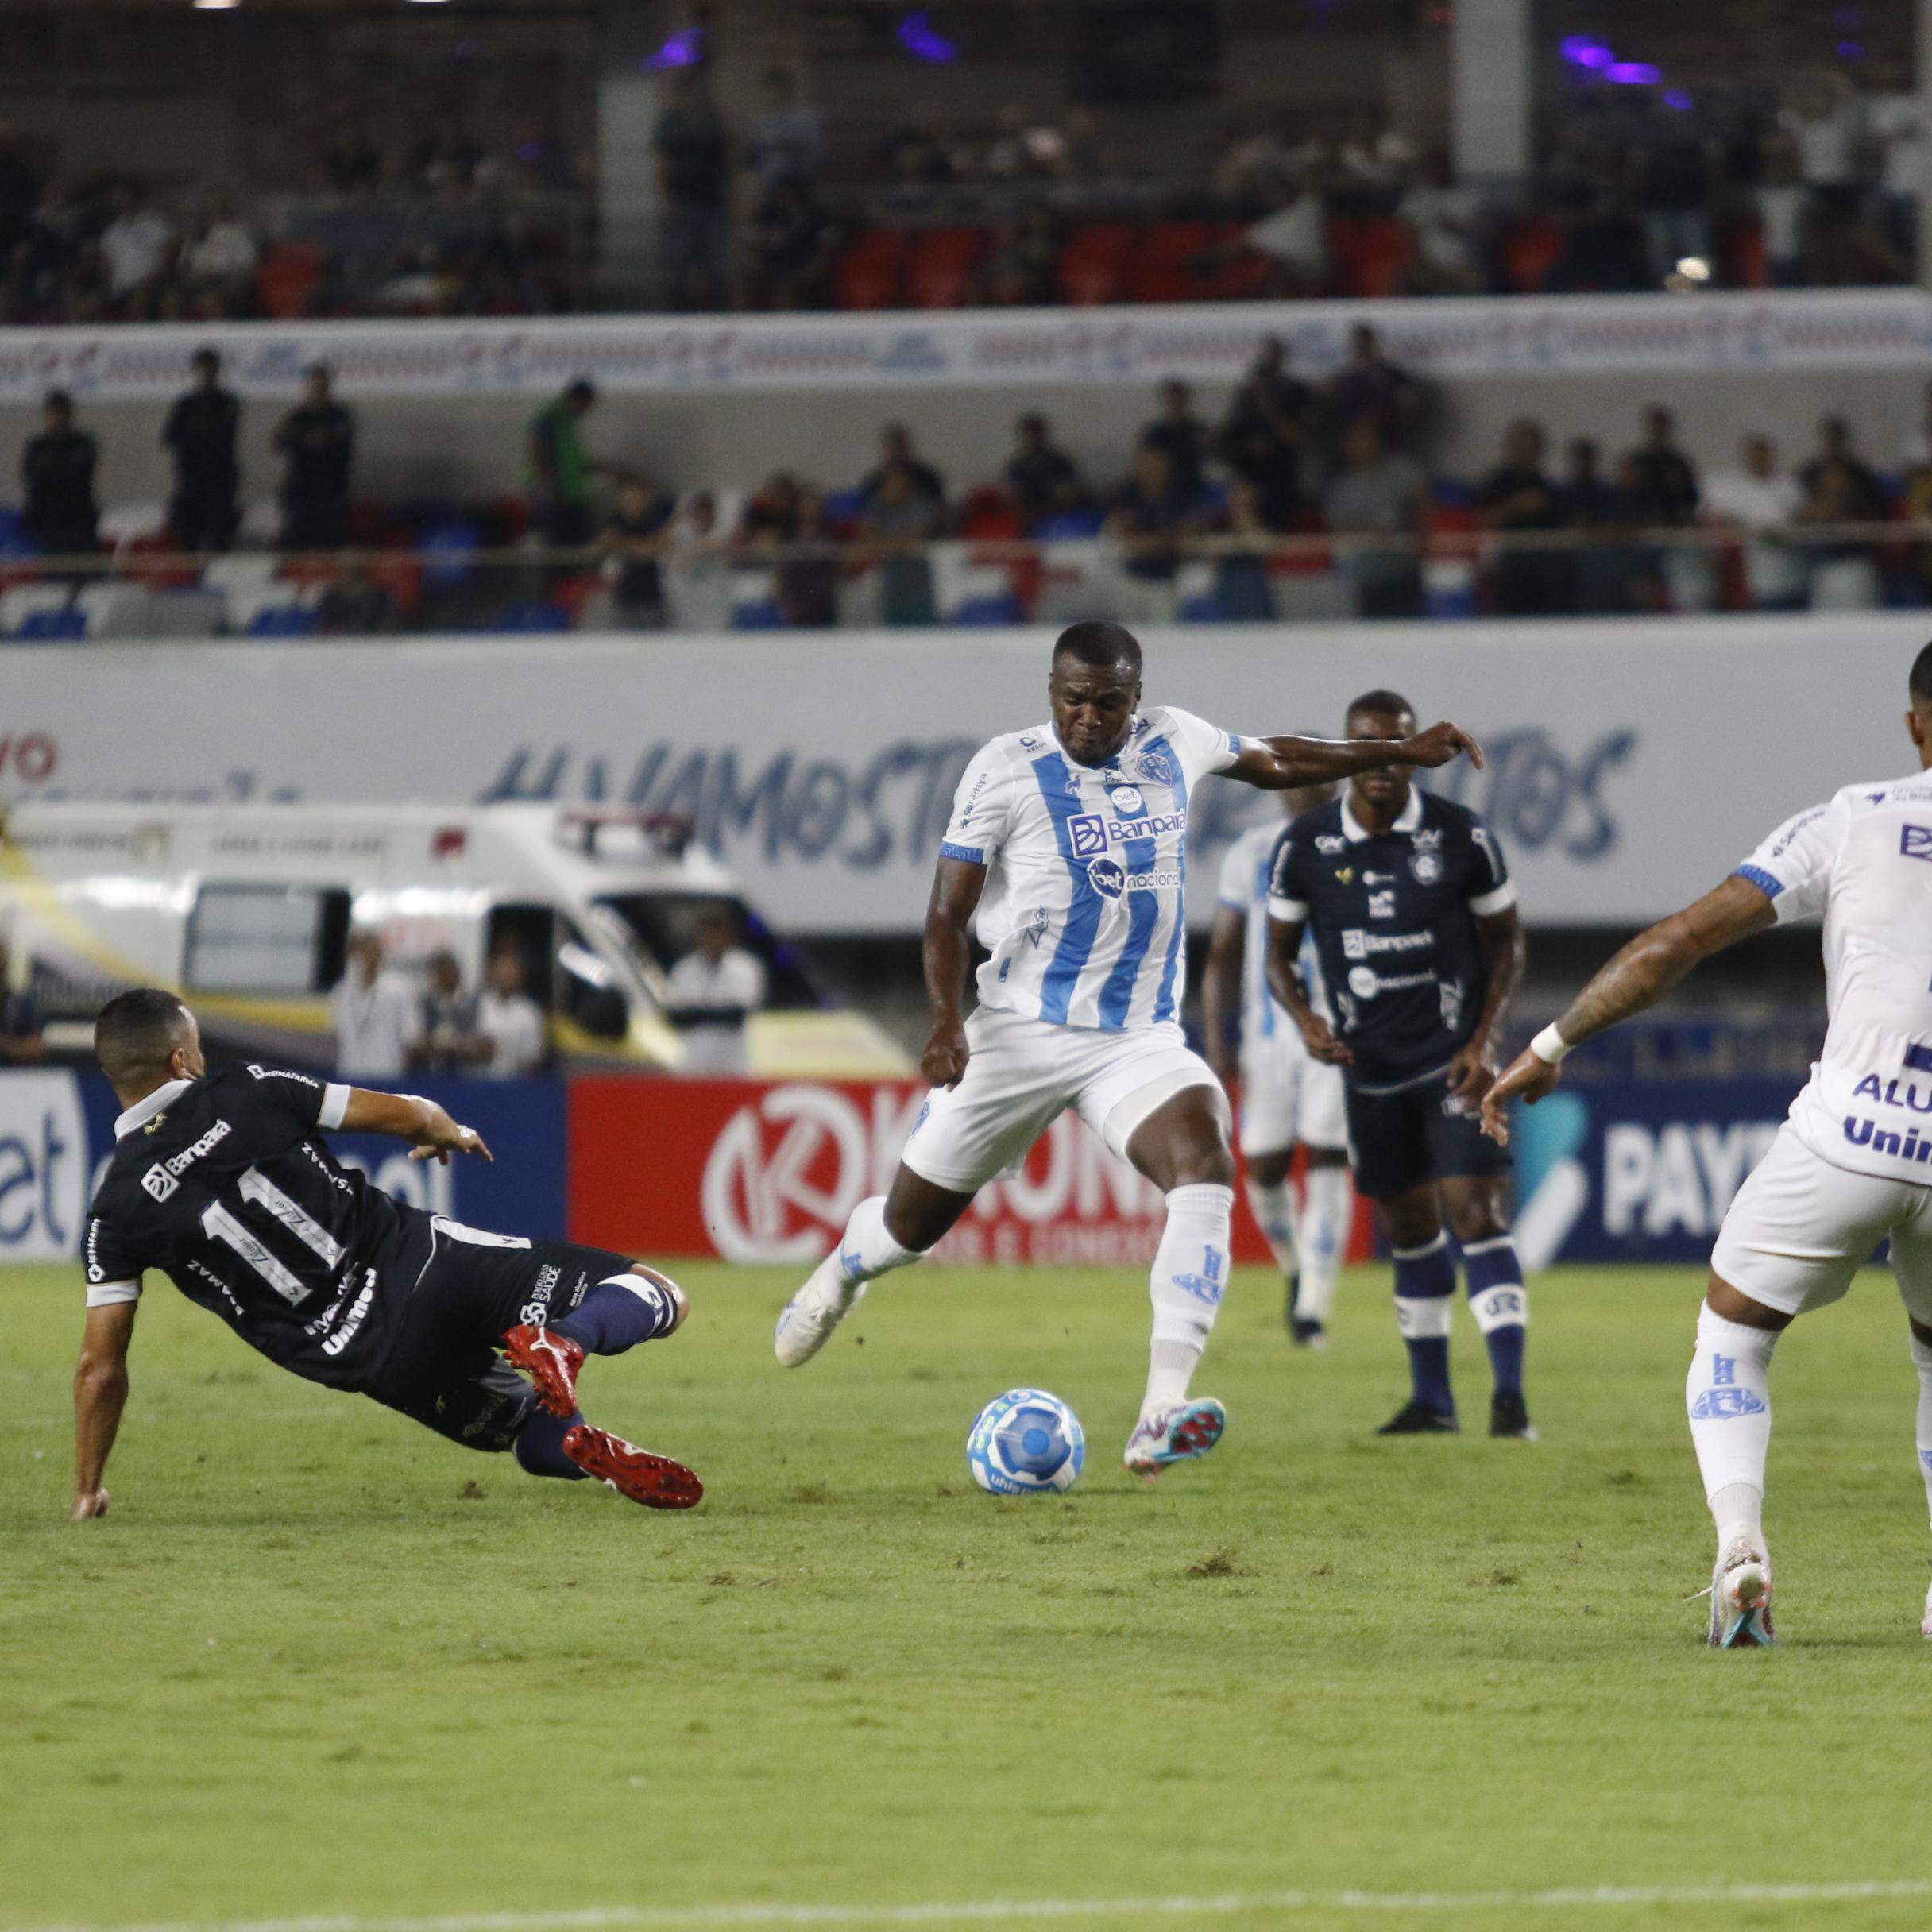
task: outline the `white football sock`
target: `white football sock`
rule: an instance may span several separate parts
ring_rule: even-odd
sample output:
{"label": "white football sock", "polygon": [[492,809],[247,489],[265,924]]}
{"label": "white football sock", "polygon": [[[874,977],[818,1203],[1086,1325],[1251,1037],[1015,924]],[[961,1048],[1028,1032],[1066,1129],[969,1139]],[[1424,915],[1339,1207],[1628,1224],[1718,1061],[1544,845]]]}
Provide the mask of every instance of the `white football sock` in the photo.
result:
{"label": "white football sock", "polygon": [[1910,1336],[1911,1353],[1918,1374],[1920,1387],[1916,1420],[1916,1442],[1920,1470],[1926,1488],[1929,1513],[1932,1513],[1932,1349],[1913,1333]]}
{"label": "white football sock", "polygon": [[1142,1412],[1145,1415],[1185,1400],[1192,1374],[1215,1322],[1227,1281],[1234,1192],[1228,1186],[1203,1183],[1180,1186],[1166,1194],[1166,1223],[1150,1274],[1150,1288],[1153,1309],[1149,1374]]}
{"label": "white football sock", "polygon": [[848,1282],[868,1282],[879,1276],[921,1258],[920,1251],[904,1248],[891,1236],[883,1221],[887,1197],[879,1195],[862,1200],[853,1211],[838,1249],[841,1268]]}
{"label": "white football sock", "polygon": [[1327,1323],[1353,1222],[1354,1192],[1351,1172],[1345,1164],[1311,1165],[1305,1176],[1300,1231],[1301,1275],[1295,1312],[1299,1318]]}
{"label": "white football sock", "polygon": [[1772,1420],[1767,1375],[1777,1332],[1730,1323],[1706,1304],[1699,1311],[1695,1351],[1687,1381],[1686,1396],[1690,1432],[1718,1533],[1720,1552],[1735,1538],[1741,1536],[1764,1551],[1761,1514]]}
{"label": "white football sock", "polygon": [[1300,1237],[1293,1193],[1286,1180],[1266,1186],[1250,1177],[1246,1182],[1247,1200],[1283,1277],[1293,1278],[1301,1271]]}

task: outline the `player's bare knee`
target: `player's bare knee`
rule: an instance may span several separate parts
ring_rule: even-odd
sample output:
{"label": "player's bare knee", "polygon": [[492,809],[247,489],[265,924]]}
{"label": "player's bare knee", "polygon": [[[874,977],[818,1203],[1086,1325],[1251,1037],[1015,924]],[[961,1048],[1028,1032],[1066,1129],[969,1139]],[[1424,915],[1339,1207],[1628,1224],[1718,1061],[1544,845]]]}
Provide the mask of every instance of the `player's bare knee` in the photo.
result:
{"label": "player's bare knee", "polygon": [[1788,1326],[1793,1316],[1750,1298],[1714,1272],[1710,1275],[1705,1303],[1716,1316],[1742,1327],[1777,1332]]}
{"label": "player's bare knee", "polygon": [[1392,1197],[1377,1204],[1385,1237],[1392,1247],[1417,1248],[1434,1242],[1443,1229],[1440,1207],[1432,1192]]}
{"label": "player's bare knee", "polygon": [[1293,1164],[1292,1151],[1284,1151],[1249,1156],[1248,1166],[1252,1180],[1262,1188],[1279,1186],[1289,1178]]}

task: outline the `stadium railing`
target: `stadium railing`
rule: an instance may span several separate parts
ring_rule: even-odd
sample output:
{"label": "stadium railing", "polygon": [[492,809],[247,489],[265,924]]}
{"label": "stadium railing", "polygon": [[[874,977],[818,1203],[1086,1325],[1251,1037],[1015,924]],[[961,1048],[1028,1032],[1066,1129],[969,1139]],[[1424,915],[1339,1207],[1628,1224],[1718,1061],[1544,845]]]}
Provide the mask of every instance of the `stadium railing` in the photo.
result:
{"label": "stadium railing", "polygon": [[[20,643],[184,637],[288,638],[329,634],[696,631],[1062,624],[1090,616],[1141,622],[1326,624],[1366,616],[1436,619],[1922,607],[1932,603],[1932,519],[1792,525],[1776,531],[1675,526],[1577,531],[1433,529],[1420,533],[1203,534],[1128,539],[1099,531],[1068,536],[952,538],[922,543],[825,537],[780,544],[740,535],[652,547],[602,542],[566,548],[434,540],[409,547],[191,553],[151,537],[101,552],[42,555],[17,541],[0,551],[0,639]],[[655,566],[660,589],[653,599],[625,573]]]}

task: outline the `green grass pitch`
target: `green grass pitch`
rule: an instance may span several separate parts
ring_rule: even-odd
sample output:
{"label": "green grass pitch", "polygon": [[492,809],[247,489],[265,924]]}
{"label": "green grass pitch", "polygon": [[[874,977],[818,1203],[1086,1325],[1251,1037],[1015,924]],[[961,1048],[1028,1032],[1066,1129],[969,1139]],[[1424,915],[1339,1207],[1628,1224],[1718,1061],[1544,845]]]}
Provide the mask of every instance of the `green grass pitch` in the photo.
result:
{"label": "green grass pitch", "polygon": [[[1221,1451],[1146,1488],[1118,1466],[1144,1370],[1146,1289],[1127,1273],[931,1271],[886,1282],[809,1368],[779,1371],[768,1333],[791,1276],[693,1265],[694,1318],[677,1339],[585,1370],[590,1415],[698,1467],[710,1494],[691,1516],[656,1515],[457,1449],[372,1405],[284,1376],[158,1282],[142,1312],[110,1518],[70,1527],[68,1378],[79,1320],[75,1270],[0,1272],[0,1929],[284,1918],[656,1911],[665,1926],[784,1923],[772,1907],[1320,1894],[1214,1911],[1218,1926],[1924,1926],[1932,1897],[1542,1905],[1458,1897],[1571,1888],[1871,1884],[1932,1880],[1926,1804],[1932,1653],[1917,1631],[1929,1555],[1903,1322],[1884,1276],[1787,1337],[1776,1366],[1771,1531],[1779,1582],[1778,1651],[1718,1656],[1701,1644],[1710,1542],[1680,1395],[1699,1283],[1690,1273],[1561,1271],[1536,1285],[1530,1363],[1540,1445],[1491,1443],[1482,1432],[1488,1378],[1466,1312],[1455,1344],[1466,1436],[1374,1442],[1404,1381],[1380,1271],[1350,1275],[1331,1354],[1291,1354],[1269,1279],[1238,1274],[1200,1385],[1231,1408]],[[979,1404],[1018,1382],[1065,1394],[1088,1430],[1088,1473],[1065,1498],[996,1501],[971,1486],[963,1441]],[[1125,1907],[1067,1922],[1134,1929],[1177,1919]],[[1366,1911],[1330,1894],[1448,1895]]]}

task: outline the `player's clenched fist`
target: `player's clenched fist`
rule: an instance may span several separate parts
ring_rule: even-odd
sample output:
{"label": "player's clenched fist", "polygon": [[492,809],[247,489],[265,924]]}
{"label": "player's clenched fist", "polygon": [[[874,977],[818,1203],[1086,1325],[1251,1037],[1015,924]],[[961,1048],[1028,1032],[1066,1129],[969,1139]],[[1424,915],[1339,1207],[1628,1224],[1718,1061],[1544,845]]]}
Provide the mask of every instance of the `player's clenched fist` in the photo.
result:
{"label": "player's clenched fist", "polygon": [[964,1024],[955,1020],[936,1023],[921,1059],[921,1072],[931,1085],[948,1088],[956,1086],[964,1074],[970,1054]]}

